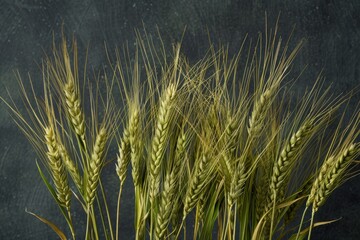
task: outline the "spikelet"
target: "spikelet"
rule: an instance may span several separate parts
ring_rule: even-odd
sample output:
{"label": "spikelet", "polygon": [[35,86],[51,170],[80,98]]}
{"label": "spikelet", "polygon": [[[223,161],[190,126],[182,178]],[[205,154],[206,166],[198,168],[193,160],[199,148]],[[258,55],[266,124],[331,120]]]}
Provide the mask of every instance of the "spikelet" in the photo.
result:
{"label": "spikelet", "polygon": [[273,201],[277,198],[278,199],[284,191],[282,189],[285,184],[284,184],[288,177],[295,158],[302,145],[305,141],[307,137],[311,134],[313,127],[312,121],[306,121],[300,128],[299,130],[292,135],[288,143],[284,147],[281,152],[276,162],[274,163],[272,176],[270,182],[270,188],[271,192],[267,210],[273,205]]}
{"label": "spikelet", "polygon": [[81,103],[74,76],[71,67],[69,55],[66,46],[66,41],[63,41],[63,53],[66,76],[66,82],[63,86],[63,91],[64,91],[66,107],[70,121],[75,132],[80,139],[85,148],[86,147],[85,134],[85,127],[84,114],[81,107]]}
{"label": "spikelet", "polygon": [[54,129],[50,126],[45,127],[45,137],[47,149],[47,154],[50,170],[55,187],[56,191],[57,198],[60,204],[68,209],[70,208],[70,198],[71,194],[67,179],[67,175],[59,152],[58,145],[55,134]]}
{"label": "spikelet", "polygon": [[180,177],[181,171],[183,166],[185,165],[184,162],[186,159],[187,153],[186,151],[188,134],[182,129],[178,137],[176,144],[175,157],[174,159],[173,170],[176,174],[177,172],[177,177]]}
{"label": "spikelet", "polygon": [[185,219],[187,215],[194,207],[197,203],[201,195],[202,191],[203,190],[207,183],[209,171],[209,166],[210,164],[209,159],[204,153],[199,160],[198,162],[198,166],[197,166],[193,175],[190,180],[190,183],[186,194],[184,206],[183,211],[183,218]]}
{"label": "spikelet", "polygon": [[129,125],[129,133],[130,151],[130,155],[132,167],[132,174],[134,186],[136,186],[140,184],[141,176],[140,170],[141,146],[140,123],[141,125],[140,118],[140,114],[138,109],[137,108],[133,108],[130,114]]}
{"label": "spikelet", "polygon": [[263,126],[264,118],[265,120],[266,112],[271,102],[274,94],[274,88],[270,88],[265,91],[265,92],[261,94],[259,99],[255,101],[253,109],[251,115],[249,119],[248,128],[248,132],[249,136],[254,137],[258,137],[259,134]]}
{"label": "spikelet", "polygon": [[228,206],[231,207],[243,192],[245,183],[247,178],[246,179],[245,166],[243,162],[240,162],[232,178],[230,189],[228,196]]}
{"label": "spikelet", "polygon": [[67,108],[70,118],[73,127],[76,133],[80,138],[83,144],[85,144],[85,125],[83,112],[81,110],[80,101],[79,96],[75,93],[73,82],[69,82],[64,86],[64,90],[66,99]]}
{"label": "spikelet", "polygon": [[[186,149],[188,141],[188,132],[184,132],[183,128],[178,137],[176,145],[175,157],[172,171],[177,174],[177,179],[178,183],[177,186],[177,191],[179,191],[179,193],[182,193],[182,189],[183,181],[181,181],[183,172],[183,168],[186,164],[185,162],[187,159],[187,154]],[[177,194],[174,198],[172,203],[171,216],[171,222],[174,227],[177,223],[182,213],[181,211],[182,209],[182,194]]]}
{"label": "spikelet", "polygon": [[61,158],[64,163],[67,170],[76,186],[79,191],[82,191],[82,178],[79,171],[78,167],[76,165],[70,157],[64,146],[59,144],[59,150]]}
{"label": "spikelet", "polygon": [[131,159],[130,156],[131,152],[130,145],[130,135],[128,130],[124,128],[123,136],[121,140],[118,149],[119,147],[119,152],[117,157],[116,172],[119,178],[121,186],[122,185],[123,185],[126,178],[126,173],[128,165],[129,164]]}
{"label": "spikelet", "polygon": [[161,162],[166,146],[171,115],[172,104],[174,100],[176,91],[176,85],[171,84],[166,90],[164,95],[161,100],[158,112],[156,128],[155,129],[155,134],[152,142],[152,146],[150,166],[150,201],[152,202],[158,193],[159,192],[160,178],[160,172]]}
{"label": "spikelet", "polygon": [[95,143],[93,148],[89,164],[88,173],[87,171],[86,193],[85,198],[88,205],[92,205],[92,204],[94,200],[96,191],[100,176],[103,160],[102,162],[103,154],[105,149],[105,145],[107,140],[107,133],[105,128],[101,128],[98,133],[96,137]]}
{"label": "spikelet", "polygon": [[221,165],[220,163],[221,168],[221,172],[225,180],[225,188],[228,193],[230,191],[232,179],[234,175],[235,162],[236,158],[235,154],[237,142],[236,144],[237,133],[238,135],[237,128],[237,123],[235,119],[230,115],[229,111],[226,118],[225,130],[221,137],[219,138],[223,138],[224,146],[222,152]]}
{"label": "spikelet", "polygon": [[312,204],[317,191],[320,187],[320,185],[324,180],[327,173],[335,158],[334,156],[330,156],[322,165],[317,177],[312,185],[310,192],[310,193],[307,200],[306,205],[308,207]]}
{"label": "spikelet", "polygon": [[315,192],[316,192],[313,198],[313,203],[312,207],[314,212],[318,211],[319,207],[323,205],[328,197],[331,193],[338,185],[341,178],[351,162],[355,157],[359,155],[360,151],[360,143],[353,143],[341,153],[339,157],[334,160],[332,166],[330,166],[324,179],[320,182],[319,187]]}
{"label": "spikelet", "polygon": [[171,219],[172,207],[174,196],[176,192],[177,188],[177,174],[174,170],[170,173],[166,174],[163,191],[162,190],[161,198],[159,206],[159,211],[157,215],[156,229],[155,234],[156,232],[156,238],[159,239],[163,239],[166,232],[167,227]]}

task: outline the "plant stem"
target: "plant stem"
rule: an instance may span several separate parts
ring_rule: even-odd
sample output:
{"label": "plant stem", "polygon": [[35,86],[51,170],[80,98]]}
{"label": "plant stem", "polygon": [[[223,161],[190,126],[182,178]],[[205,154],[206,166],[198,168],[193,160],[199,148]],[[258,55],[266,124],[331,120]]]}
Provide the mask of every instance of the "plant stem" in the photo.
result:
{"label": "plant stem", "polygon": [[120,203],[122,191],[123,185],[121,182],[118,196],[117,206],[116,219],[116,235],[115,239],[118,240],[119,238],[118,239],[119,231],[119,224],[120,208]]}

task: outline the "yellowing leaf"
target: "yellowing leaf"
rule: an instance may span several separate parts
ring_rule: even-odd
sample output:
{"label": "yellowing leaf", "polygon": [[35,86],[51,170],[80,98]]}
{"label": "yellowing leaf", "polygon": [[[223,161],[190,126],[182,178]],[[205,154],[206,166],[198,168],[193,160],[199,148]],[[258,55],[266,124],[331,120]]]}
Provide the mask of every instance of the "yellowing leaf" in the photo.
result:
{"label": "yellowing leaf", "polygon": [[67,240],[67,239],[64,233],[54,224],[46,219],[43,218],[34,213],[30,212],[26,210],[24,210],[28,213],[34,216],[44,223],[48,225],[60,238],[62,240]]}

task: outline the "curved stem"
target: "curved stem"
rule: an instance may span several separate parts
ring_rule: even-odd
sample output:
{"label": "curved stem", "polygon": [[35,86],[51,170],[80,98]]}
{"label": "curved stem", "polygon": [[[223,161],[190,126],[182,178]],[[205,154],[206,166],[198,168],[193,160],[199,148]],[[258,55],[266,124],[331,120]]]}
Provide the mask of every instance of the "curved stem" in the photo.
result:
{"label": "curved stem", "polygon": [[74,226],[73,225],[71,215],[70,209],[67,209],[68,214],[69,222],[68,222],[70,230],[73,240],[74,240],[76,239],[75,234]]}
{"label": "curved stem", "polygon": [[311,234],[313,226],[314,215],[315,213],[314,209],[312,209],[311,221],[308,235],[308,240],[310,240],[311,236]]}
{"label": "curved stem", "polygon": [[90,215],[90,211],[89,206],[88,206],[86,211],[87,215],[86,227],[85,238],[87,240],[89,239],[89,234],[88,236],[89,232],[89,228],[90,220],[89,221]]}
{"label": "curved stem", "polygon": [[308,208],[309,207],[305,207],[301,220],[297,234],[296,239],[294,240],[297,240],[299,237],[301,230],[301,226],[302,228],[303,221],[305,217],[306,212]]}
{"label": "curved stem", "polygon": [[116,238],[114,239],[118,240],[119,238],[118,239],[119,231],[119,224],[120,208],[120,202],[122,190],[123,184],[120,184],[120,188],[118,196],[117,207],[116,222]]}

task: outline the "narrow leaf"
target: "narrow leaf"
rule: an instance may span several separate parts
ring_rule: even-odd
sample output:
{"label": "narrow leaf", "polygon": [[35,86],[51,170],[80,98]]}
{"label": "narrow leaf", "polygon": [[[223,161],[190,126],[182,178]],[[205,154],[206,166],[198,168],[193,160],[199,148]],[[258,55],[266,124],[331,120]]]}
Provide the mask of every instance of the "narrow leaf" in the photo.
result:
{"label": "narrow leaf", "polygon": [[42,222],[49,226],[60,238],[62,240],[67,240],[67,239],[64,233],[54,224],[48,220],[44,218],[43,218],[36,214],[31,212],[27,211],[27,209],[25,209],[26,213],[30,214],[37,218],[38,219]]}
{"label": "narrow leaf", "polygon": [[59,207],[59,208],[67,223],[70,229],[72,229],[72,224],[70,219],[67,213],[65,208],[61,206],[61,204],[58,199],[56,193],[54,189],[51,185],[42,171],[40,166],[39,165],[37,161],[36,160],[36,164],[40,175],[47,188],[53,197]]}

